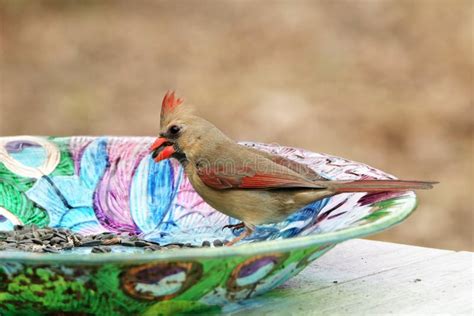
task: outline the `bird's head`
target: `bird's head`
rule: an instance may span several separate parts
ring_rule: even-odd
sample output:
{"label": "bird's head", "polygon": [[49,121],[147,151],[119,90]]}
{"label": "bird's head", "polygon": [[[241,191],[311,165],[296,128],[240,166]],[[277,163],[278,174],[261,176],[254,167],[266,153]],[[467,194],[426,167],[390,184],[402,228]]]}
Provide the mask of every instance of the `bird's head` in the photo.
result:
{"label": "bird's head", "polygon": [[216,138],[221,134],[214,125],[203,119],[193,114],[191,109],[188,105],[184,105],[184,100],[181,98],[177,98],[174,91],[168,91],[164,97],[162,104],[159,136],[150,148],[150,152],[153,158],[156,162],[171,158],[175,158],[182,162],[199,155],[199,153],[211,143],[215,142]]}

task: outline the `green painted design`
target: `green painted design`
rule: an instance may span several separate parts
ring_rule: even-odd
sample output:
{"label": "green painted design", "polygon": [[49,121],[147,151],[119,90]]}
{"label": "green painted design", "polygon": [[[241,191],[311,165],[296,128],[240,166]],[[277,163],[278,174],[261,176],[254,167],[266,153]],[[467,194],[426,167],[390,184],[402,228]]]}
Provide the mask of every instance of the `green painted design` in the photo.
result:
{"label": "green painted design", "polygon": [[390,214],[390,213],[382,209],[383,210],[378,210],[372,213],[361,219],[361,221],[372,222],[377,220],[381,218]]}
{"label": "green painted design", "polygon": [[0,162],[0,181],[12,184],[14,184],[17,190],[24,192],[30,189],[34,184],[36,180],[36,179],[22,177],[15,174],[6,168],[4,164]]}
{"label": "green painted design", "polygon": [[[40,312],[77,312],[98,315],[169,315],[177,313],[218,313],[222,308],[205,302],[201,299],[219,288],[226,292],[229,280],[235,270],[241,265],[248,261],[259,257],[246,256],[237,258],[213,259],[204,259],[200,260],[203,272],[200,278],[194,281],[186,291],[175,298],[158,302],[131,297],[124,288],[123,279],[125,275],[134,269],[144,266],[157,266],[169,263],[160,261],[153,261],[139,265],[123,265],[118,263],[98,265],[73,265],[66,267],[62,265],[8,264],[0,264],[0,279],[3,283],[0,287],[0,310],[7,315],[18,315],[20,305],[21,312],[29,315]],[[245,295],[252,296],[259,294],[255,289],[261,285],[265,285],[265,281],[281,274],[290,266],[296,267],[300,261],[317,251],[321,247],[312,247],[274,255],[285,258],[273,272],[246,290]],[[288,278],[300,272],[307,264],[303,264],[284,277],[279,279],[278,284],[282,283]]]}
{"label": "green painted design", "polygon": [[[74,163],[69,150],[69,138],[65,138],[49,137],[48,140],[55,144],[58,148],[60,152],[60,161],[58,165],[55,169],[50,176],[67,176],[74,175]],[[33,187],[36,181],[36,179],[21,176],[14,173],[5,167],[5,166],[0,160],[0,179],[1,181],[10,183],[15,185],[18,190],[25,192]]]}
{"label": "green painted design", "polygon": [[218,306],[211,306],[201,303],[197,301],[186,301],[175,300],[171,301],[167,301],[156,304],[147,310],[141,315],[146,316],[156,316],[179,315],[217,315],[221,313],[222,309]]}
{"label": "green painted design", "polygon": [[391,214],[390,209],[398,205],[400,205],[404,203],[405,198],[403,197],[396,197],[398,198],[394,198],[378,202],[373,204],[372,208],[371,213],[364,217],[359,220],[357,222],[371,223]]}
{"label": "green painted design", "polygon": [[99,269],[95,267],[82,267],[78,269],[68,269],[58,266],[43,267],[39,266],[25,266],[22,273],[12,276],[8,284],[8,293],[0,293],[0,309],[13,313],[17,307],[17,303],[19,299],[23,302],[22,308],[25,312],[44,311],[80,312],[91,313],[100,311],[101,315],[133,314],[140,313],[146,306],[124,295],[121,291],[117,291],[120,287],[117,276],[120,272],[119,267],[106,265]]}
{"label": "green painted design", "polygon": [[51,176],[70,176],[74,175],[74,164],[69,148],[69,138],[50,137],[47,139],[56,145],[60,151],[60,161],[58,165],[55,170],[51,174]]}
{"label": "green painted design", "polygon": [[4,208],[20,219],[23,224],[35,224],[41,227],[46,226],[49,222],[49,218],[46,211],[42,209],[29,200],[23,192],[14,184],[0,180],[0,206]]}

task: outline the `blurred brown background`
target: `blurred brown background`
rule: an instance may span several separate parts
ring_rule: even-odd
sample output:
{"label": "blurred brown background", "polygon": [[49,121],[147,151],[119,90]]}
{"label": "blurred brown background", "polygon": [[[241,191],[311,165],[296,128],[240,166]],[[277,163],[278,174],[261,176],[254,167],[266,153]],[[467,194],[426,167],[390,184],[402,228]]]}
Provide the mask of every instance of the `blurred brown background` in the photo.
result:
{"label": "blurred brown background", "polygon": [[337,155],[364,162],[403,178],[441,181],[434,191],[420,193],[420,208],[406,223],[373,238],[397,242],[444,248],[473,250],[473,81],[473,2],[469,0],[352,1],[40,1],[0,0],[0,135],[29,134],[54,135],[155,135],[158,129],[159,105],[166,89],[174,88],[190,102],[196,105],[200,114],[215,123],[235,139],[279,143]]}

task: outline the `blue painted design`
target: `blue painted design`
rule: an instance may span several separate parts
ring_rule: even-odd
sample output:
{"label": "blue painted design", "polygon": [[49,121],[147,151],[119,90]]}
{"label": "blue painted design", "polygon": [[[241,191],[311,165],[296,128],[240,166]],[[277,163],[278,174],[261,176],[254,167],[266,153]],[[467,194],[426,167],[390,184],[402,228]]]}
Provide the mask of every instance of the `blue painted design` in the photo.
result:
{"label": "blue painted design", "polygon": [[4,231],[13,230],[14,225],[4,216],[2,215],[0,215],[0,231]]}
{"label": "blue painted design", "polygon": [[[132,218],[141,231],[145,233],[149,233],[155,231],[159,227],[164,230],[168,230],[169,225],[174,225],[174,222],[168,222],[166,218],[172,218],[172,205],[175,199],[179,185],[179,181],[175,183],[174,171],[170,161],[164,161],[156,164],[151,157],[146,157],[139,165],[132,182],[130,198],[130,205]],[[178,179],[182,178],[178,175]]]}
{"label": "blue painted design", "polygon": [[[94,191],[106,169],[108,164],[107,147],[107,142],[106,138],[98,138],[89,145],[84,152],[81,159],[81,167],[79,172],[79,176],[57,176],[48,178],[44,177],[38,180],[34,186],[26,193],[29,198],[37,204],[46,209],[50,218],[50,226],[68,228],[80,232],[95,232],[104,231],[96,216],[92,206]],[[36,148],[37,147],[29,147],[25,149]]]}
{"label": "blue painted design", "polygon": [[107,142],[106,138],[98,138],[91,143],[86,149],[83,154],[81,159],[80,170],[80,178],[83,183],[87,188],[96,190],[95,189],[104,173],[108,165]]}
{"label": "blue painted design", "polygon": [[[323,208],[329,203],[330,199],[326,198],[312,203],[295,213],[291,215],[283,222],[275,224],[257,226],[255,232],[245,240],[254,241],[259,241],[267,239],[270,240],[295,237],[310,226],[311,226]],[[235,232],[236,236],[243,232],[240,230]],[[233,222],[237,222],[234,219]]]}
{"label": "blue painted design", "polygon": [[25,166],[30,167],[40,167],[46,160],[46,154],[45,150],[41,147],[33,146],[29,147],[21,147],[21,151],[16,151],[10,152],[10,156]]}
{"label": "blue painted design", "polygon": [[82,183],[77,176],[56,176],[48,179],[44,177],[38,180],[32,188],[26,192],[28,198],[47,210],[50,220],[49,226],[68,228],[76,231],[85,232],[95,232],[104,231],[96,217],[92,205],[92,199],[93,191]]}

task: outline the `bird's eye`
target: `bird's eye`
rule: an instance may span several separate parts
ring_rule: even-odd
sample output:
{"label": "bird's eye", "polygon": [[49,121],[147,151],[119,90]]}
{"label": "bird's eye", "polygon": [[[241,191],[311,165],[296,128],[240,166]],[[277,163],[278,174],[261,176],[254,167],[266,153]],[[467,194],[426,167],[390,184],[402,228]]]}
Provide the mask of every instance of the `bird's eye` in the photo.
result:
{"label": "bird's eye", "polygon": [[169,129],[169,133],[172,135],[176,135],[180,132],[181,128],[180,127],[176,125],[172,125]]}

